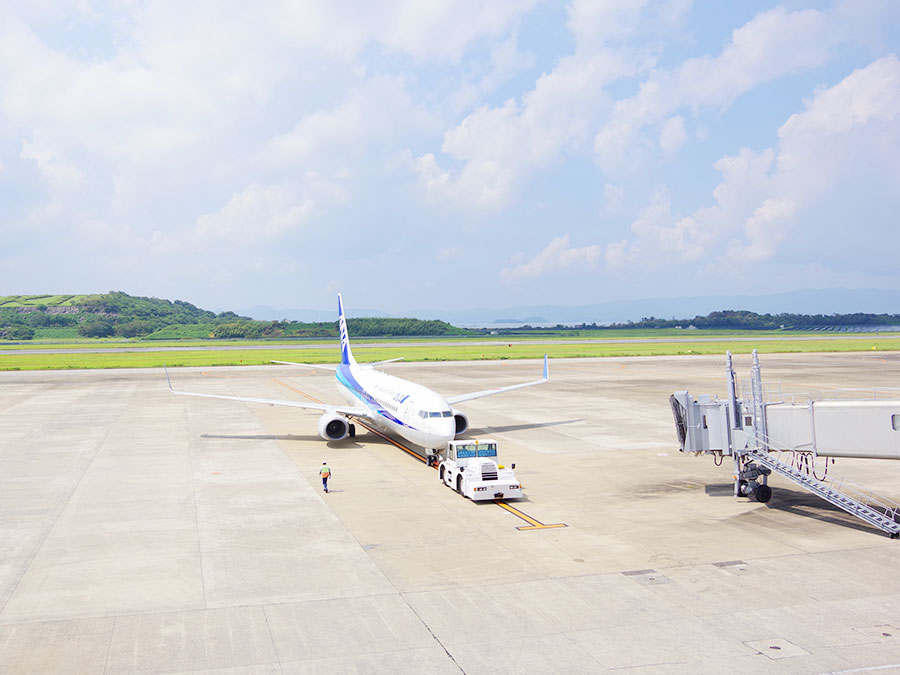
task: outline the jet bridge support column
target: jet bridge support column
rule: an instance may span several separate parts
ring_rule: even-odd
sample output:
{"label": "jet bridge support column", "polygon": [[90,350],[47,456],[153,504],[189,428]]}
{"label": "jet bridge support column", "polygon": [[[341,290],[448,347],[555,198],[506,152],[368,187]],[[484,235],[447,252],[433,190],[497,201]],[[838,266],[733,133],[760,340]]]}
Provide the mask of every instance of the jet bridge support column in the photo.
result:
{"label": "jet bridge support column", "polygon": [[[736,431],[741,431],[743,427],[742,415],[736,393],[735,380],[735,375],[733,367],[732,354],[729,349],[726,353],[726,374],[730,404],[729,415],[731,421],[729,437],[733,439]],[[734,497],[742,496],[740,493],[740,484],[738,478],[741,472],[741,459],[739,454],[733,450],[733,445],[730,441],[729,446],[733,459],[734,465]]]}
{"label": "jet bridge support column", "polygon": [[[773,492],[766,482],[772,470],[753,461],[750,445],[746,444],[741,448],[733,448],[736,470],[734,476],[735,483],[734,488],[736,496],[750,497],[762,503],[768,502]],[[766,414],[764,396],[757,349],[752,351],[751,385],[753,400],[753,426],[752,445],[756,451],[765,453],[768,449],[766,443]],[[737,418],[741,417],[739,403],[734,393],[734,375],[730,351],[727,358],[729,373],[729,389],[732,396],[732,410]]]}

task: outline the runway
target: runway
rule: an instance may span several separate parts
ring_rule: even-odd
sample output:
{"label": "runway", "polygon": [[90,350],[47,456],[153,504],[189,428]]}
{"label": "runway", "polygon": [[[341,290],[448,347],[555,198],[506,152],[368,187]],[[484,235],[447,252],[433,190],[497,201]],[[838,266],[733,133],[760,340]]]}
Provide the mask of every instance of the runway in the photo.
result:
{"label": "runway", "polygon": [[[773,476],[773,501],[765,505],[731,497],[730,467],[678,453],[667,396],[677,389],[724,394],[724,356],[553,360],[550,383],[459,405],[472,421],[469,436],[498,439],[502,462],[514,462],[528,499],[509,504],[538,523],[567,526],[529,529],[521,517],[492,503],[472,503],[440,484],[435,471],[377,435],[360,430],[356,440],[327,444],[315,435],[315,412],[170,395],[162,370],[0,372],[0,672],[7,673],[609,673],[751,673],[900,672],[900,544]],[[899,386],[900,352],[762,356],[763,378],[792,393],[837,388]],[[172,368],[172,385],[192,391],[271,398],[311,397],[339,402],[330,376],[292,367]],[[535,361],[469,363],[391,364],[384,369],[449,395],[529,379]],[[900,502],[900,462],[840,460],[830,470]],[[329,495],[322,493],[317,471],[326,458],[334,473]],[[749,374],[749,355],[734,357],[739,376]]]}
{"label": "runway", "polygon": [[[595,344],[695,343],[733,342],[748,343],[795,341],[880,340],[896,340],[896,333],[883,334],[822,333],[817,335],[773,336],[727,336],[707,337],[677,336],[654,338],[649,337],[633,338],[536,338],[532,339],[498,338],[491,340],[480,340],[474,339],[460,340],[451,338],[437,339],[422,339],[418,341],[371,342],[354,341],[353,349],[364,353],[366,349],[417,347],[458,347],[512,345],[572,345]],[[28,355],[169,352],[234,351],[291,350],[317,350],[331,348],[334,342],[287,342],[274,341],[266,344],[251,344],[237,345],[221,344],[193,346],[154,346],[145,344],[123,343],[109,347],[35,348],[0,349],[0,355]]]}

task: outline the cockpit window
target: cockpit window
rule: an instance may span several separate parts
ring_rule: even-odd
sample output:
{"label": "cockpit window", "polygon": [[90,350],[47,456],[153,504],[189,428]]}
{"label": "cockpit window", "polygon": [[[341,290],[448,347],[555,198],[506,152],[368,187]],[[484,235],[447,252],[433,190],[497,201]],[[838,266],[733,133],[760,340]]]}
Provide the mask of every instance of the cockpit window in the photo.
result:
{"label": "cockpit window", "polygon": [[446,418],[448,417],[452,417],[453,415],[452,411],[448,410],[446,410],[442,412],[442,416]]}
{"label": "cockpit window", "polygon": [[436,412],[429,412],[428,415],[430,418],[441,417],[442,415],[440,411]]}

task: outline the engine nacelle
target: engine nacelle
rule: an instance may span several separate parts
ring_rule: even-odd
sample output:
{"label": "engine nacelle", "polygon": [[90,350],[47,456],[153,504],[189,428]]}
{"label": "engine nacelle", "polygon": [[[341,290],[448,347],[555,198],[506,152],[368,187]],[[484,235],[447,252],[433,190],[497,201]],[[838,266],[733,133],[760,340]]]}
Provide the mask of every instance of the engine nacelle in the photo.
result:
{"label": "engine nacelle", "polygon": [[469,427],[469,421],[467,416],[463,413],[456,410],[452,410],[455,422],[455,435],[459,435],[465,433]]}
{"label": "engine nacelle", "polygon": [[350,433],[350,429],[351,425],[347,417],[339,414],[326,412],[319,418],[318,427],[318,433],[320,437],[327,441],[339,441],[345,439]]}

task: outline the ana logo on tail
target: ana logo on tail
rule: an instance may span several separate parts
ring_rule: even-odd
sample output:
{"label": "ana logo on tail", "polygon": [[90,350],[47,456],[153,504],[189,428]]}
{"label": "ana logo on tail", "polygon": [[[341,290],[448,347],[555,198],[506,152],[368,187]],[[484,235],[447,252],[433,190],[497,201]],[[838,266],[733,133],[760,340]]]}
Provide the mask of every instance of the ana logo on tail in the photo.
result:
{"label": "ana logo on tail", "polygon": [[338,294],[338,315],[341,350],[341,360],[342,364],[355,364],[356,362],[350,349],[349,339],[347,327],[343,309],[341,294]]}

